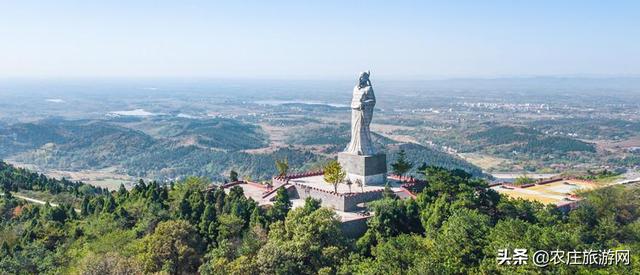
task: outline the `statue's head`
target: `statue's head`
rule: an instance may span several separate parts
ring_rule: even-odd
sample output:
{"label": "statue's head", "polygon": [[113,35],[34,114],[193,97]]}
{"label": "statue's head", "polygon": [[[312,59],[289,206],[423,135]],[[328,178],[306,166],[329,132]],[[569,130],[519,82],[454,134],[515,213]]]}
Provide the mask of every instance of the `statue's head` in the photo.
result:
{"label": "statue's head", "polygon": [[359,86],[362,87],[369,85],[368,83],[369,81],[370,71],[365,71],[367,72],[361,72],[359,78]]}

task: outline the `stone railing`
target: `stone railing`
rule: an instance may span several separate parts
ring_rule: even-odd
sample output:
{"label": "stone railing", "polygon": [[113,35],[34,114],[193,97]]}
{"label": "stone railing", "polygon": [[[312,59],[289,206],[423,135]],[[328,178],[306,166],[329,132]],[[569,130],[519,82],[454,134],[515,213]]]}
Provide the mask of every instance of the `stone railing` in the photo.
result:
{"label": "stone railing", "polygon": [[345,197],[349,197],[358,196],[365,194],[381,193],[385,189],[376,189],[374,190],[369,190],[364,192],[348,193],[338,194]]}
{"label": "stone railing", "polygon": [[272,185],[275,186],[285,184],[287,183],[289,179],[285,177],[273,177],[272,180]]}
{"label": "stone railing", "polygon": [[264,189],[268,189],[268,186],[264,184],[256,182],[249,181],[245,181],[244,183],[252,186]]}
{"label": "stone railing", "polygon": [[493,187],[505,184],[504,182],[495,182],[494,183],[490,183],[489,182],[488,187]]}
{"label": "stone railing", "polygon": [[387,175],[387,178],[391,179],[405,183],[415,183],[419,180],[412,176],[399,176],[394,174],[391,174]]}
{"label": "stone railing", "polygon": [[284,185],[289,183],[289,180],[307,177],[323,175],[325,173],[321,170],[317,171],[310,171],[306,172],[298,173],[287,174],[286,176],[276,176],[272,177],[272,188],[267,188],[268,192],[263,193],[263,198],[268,196],[272,193],[276,191],[279,187],[284,186]]}
{"label": "stone railing", "polygon": [[411,177],[411,181],[401,184],[401,188],[402,188],[408,192],[409,192],[412,197],[415,197],[416,194],[421,192],[427,185],[427,181],[423,180],[419,180]]}
{"label": "stone railing", "polygon": [[222,188],[227,188],[237,185],[245,183],[244,181],[236,181],[227,183],[221,185]]}
{"label": "stone railing", "polygon": [[409,190],[403,187],[401,187],[401,192],[403,192],[411,197],[411,198],[415,199],[418,197]]}
{"label": "stone railing", "polygon": [[538,185],[543,185],[552,183],[564,180],[566,180],[566,178],[551,178],[549,179],[541,180],[533,183],[520,185],[517,185],[513,183],[494,183],[489,185],[489,187],[497,186],[498,185],[502,185],[507,187],[516,188],[527,188],[532,187]]}
{"label": "stone railing", "polygon": [[294,173],[288,174],[285,176],[275,176],[271,179],[281,181],[285,181],[288,179],[295,179],[307,177],[323,175],[325,173],[321,170],[317,171],[311,171],[299,173]]}
{"label": "stone railing", "polygon": [[298,173],[289,174],[285,177],[289,179],[294,179],[307,177],[323,175],[325,173],[321,170],[317,171],[311,171],[299,173]]}
{"label": "stone railing", "polygon": [[266,188],[266,191],[262,193],[262,198],[265,198],[277,191],[279,188],[284,186],[288,183],[286,182],[279,182],[276,184],[275,180],[273,183],[273,187],[269,188]]}
{"label": "stone railing", "polygon": [[384,189],[369,190],[364,192],[339,193],[336,193],[336,192],[323,189],[294,182],[289,183],[299,188],[313,190],[320,192],[326,193],[334,196],[343,197],[349,197],[358,196],[364,194],[375,193],[379,193],[383,191]]}
{"label": "stone railing", "polygon": [[583,199],[579,196],[575,194],[570,194],[569,197],[570,199],[575,200],[580,200]]}
{"label": "stone railing", "polygon": [[341,196],[342,194],[329,191],[319,188],[311,186],[301,184],[294,182],[292,182],[292,185],[296,186],[296,188],[300,188],[304,190],[313,190],[337,196]]}

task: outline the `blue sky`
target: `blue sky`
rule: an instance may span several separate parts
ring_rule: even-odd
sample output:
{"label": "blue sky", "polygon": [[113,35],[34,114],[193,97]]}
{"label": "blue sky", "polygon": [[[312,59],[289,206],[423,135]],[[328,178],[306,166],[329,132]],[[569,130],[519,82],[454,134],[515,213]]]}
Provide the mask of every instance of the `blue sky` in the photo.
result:
{"label": "blue sky", "polygon": [[358,71],[370,69],[378,76],[389,78],[491,77],[545,75],[640,75],[640,1],[314,1],[35,1],[22,0],[18,1],[0,1],[0,77],[198,77],[231,78],[352,78]]}

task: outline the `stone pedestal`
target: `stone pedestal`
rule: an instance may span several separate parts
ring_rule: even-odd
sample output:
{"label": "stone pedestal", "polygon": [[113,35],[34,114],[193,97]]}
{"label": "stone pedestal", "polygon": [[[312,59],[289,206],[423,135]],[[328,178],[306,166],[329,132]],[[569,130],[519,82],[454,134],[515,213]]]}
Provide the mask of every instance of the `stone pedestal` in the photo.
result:
{"label": "stone pedestal", "polygon": [[370,185],[384,185],[387,179],[386,174],[387,173],[386,158],[386,154],[380,154],[368,156],[357,155],[344,152],[338,153],[338,160],[344,170],[346,170],[348,179],[355,183],[359,179],[365,186]]}

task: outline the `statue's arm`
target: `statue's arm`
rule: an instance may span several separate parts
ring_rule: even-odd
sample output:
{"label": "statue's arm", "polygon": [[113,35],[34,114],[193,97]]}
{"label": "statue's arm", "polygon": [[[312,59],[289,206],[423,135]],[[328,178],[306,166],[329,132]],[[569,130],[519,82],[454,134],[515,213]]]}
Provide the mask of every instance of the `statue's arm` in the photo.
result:
{"label": "statue's arm", "polygon": [[366,103],[374,102],[376,101],[375,98],[372,93],[373,91],[370,86],[369,86],[366,91],[367,92],[363,93],[363,98],[362,96],[361,102]]}

